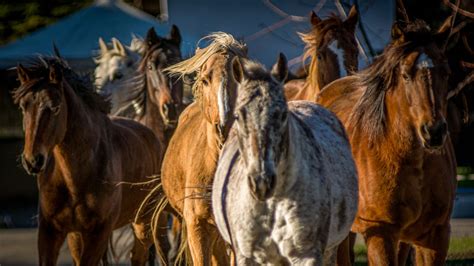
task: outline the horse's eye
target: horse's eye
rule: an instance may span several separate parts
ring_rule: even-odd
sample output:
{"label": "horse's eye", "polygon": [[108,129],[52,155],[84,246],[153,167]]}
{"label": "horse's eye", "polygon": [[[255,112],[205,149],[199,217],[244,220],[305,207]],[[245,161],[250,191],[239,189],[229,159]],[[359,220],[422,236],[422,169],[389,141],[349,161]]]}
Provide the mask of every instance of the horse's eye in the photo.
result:
{"label": "horse's eye", "polygon": [[209,81],[205,78],[201,80],[201,81],[204,86],[208,86],[209,85]]}
{"label": "horse's eye", "polygon": [[149,71],[150,69],[151,71],[153,67],[150,63],[148,66]]}
{"label": "horse's eye", "polygon": [[126,65],[128,66],[126,67],[130,67],[134,64],[133,63],[132,61],[128,61]]}
{"label": "horse's eye", "polygon": [[317,54],[317,59],[320,60],[322,59],[322,57],[320,53]]}

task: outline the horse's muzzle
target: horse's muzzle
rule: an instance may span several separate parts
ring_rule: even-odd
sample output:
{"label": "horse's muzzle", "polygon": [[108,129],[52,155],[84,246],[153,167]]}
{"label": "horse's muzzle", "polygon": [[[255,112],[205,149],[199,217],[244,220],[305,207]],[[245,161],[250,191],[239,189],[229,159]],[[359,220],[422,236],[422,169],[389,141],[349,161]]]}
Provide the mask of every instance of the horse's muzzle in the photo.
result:
{"label": "horse's muzzle", "polygon": [[430,126],[426,124],[422,126],[421,130],[423,141],[424,147],[428,149],[437,149],[443,146],[447,137],[448,132],[447,128],[447,124],[445,120],[443,118],[442,120],[438,120],[437,122]]}
{"label": "horse's muzzle", "polygon": [[24,154],[23,153],[21,157],[22,161],[22,164],[27,173],[31,175],[36,175],[43,170],[43,169],[45,165],[45,158],[42,154],[38,154],[33,157],[34,158],[28,159],[26,158]]}

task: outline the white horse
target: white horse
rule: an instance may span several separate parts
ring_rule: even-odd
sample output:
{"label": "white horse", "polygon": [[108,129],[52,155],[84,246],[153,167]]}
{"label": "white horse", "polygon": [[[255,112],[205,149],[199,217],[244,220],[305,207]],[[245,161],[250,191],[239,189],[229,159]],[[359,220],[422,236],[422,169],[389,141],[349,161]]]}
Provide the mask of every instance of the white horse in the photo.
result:
{"label": "white horse", "polygon": [[232,245],[238,265],[334,265],[338,246],[348,235],[357,210],[358,196],[357,174],[349,143],[342,125],[335,115],[318,105],[305,101],[298,101],[287,103],[284,97],[282,81],[286,78],[287,72],[286,58],[281,54],[279,62],[270,75],[260,64],[249,61],[235,59],[232,65],[234,75],[239,84],[235,113],[236,121],[221,153],[213,185],[212,196],[213,210],[218,228],[225,240]]}
{"label": "white horse", "polygon": [[96,64],[95,73],[95,86],[97,91],[101,94],[106,94],[111,95],[112,106],[116,106],[121,100],[116,90],[119,88],[118,84],[123,81],[131,78],[134,76],[141,58],[143,54],[145,47],[143,39],[134,36],[129,47],[125,46],[116,38],[112,38],[111,48],[106,44],[102,38],[99,38],[99,45],[100,49],[99,56],[94,60]]}

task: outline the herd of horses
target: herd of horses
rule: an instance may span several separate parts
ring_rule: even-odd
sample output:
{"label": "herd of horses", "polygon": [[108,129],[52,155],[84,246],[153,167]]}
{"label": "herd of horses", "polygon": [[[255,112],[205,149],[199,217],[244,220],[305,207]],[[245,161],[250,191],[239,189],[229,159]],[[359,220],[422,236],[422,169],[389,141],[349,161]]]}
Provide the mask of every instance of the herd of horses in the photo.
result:
{"label": "herd of horses", "polygon": [[446,49],[454,22],[451,16],[438,30],[432,30],[421,20],[394,23],[391,42],[367,69],[358,70],[358,50],[355,35],[359,12],[353,7],[345,20],[333,15],[323,20],[313,12],[310,17],[311,31],[300,35],[306,45],[304,58],[312,58],[299,76],[289,72],[285,56],[281,53],[271,71],[247,57],[247,45],[226,33],[217,32],[205,37],[206,47],[197,49],[192,57],[183,60],[180,50],[181,38],[179,29],[173,25],[167,37],[158,36],[152,28],[143,40],[136,38],[129,48],[114,39],[111,46],[99,39],[100,54],[96,61],[95,82],[74,72],[56,50],[56,56],[39,56],[30,66],[17,65],[19,84],[12,97],[22,110],[25,136],[22,165],[29,174],[36,175],[39,189],[38,243],[39,265],[55,265],[61,247],[66,237],[75,265],[95,265],[107,262],[106,253],[113,230],[131,223],[135,241],[131,253],[131,265],[145,265],[153,244],[163,264],[227,265],[350,265],[354,259],[353,249],[355,233],[361,233],[367,244],[369,265],[404,265],[413,248],[417,265],[442,265],[447,257],[450,233],[450,219],[456,188],[456,160],[450,133],[451,125],[463,118],[448,112],[455,96],[449,83],[450,71]]}

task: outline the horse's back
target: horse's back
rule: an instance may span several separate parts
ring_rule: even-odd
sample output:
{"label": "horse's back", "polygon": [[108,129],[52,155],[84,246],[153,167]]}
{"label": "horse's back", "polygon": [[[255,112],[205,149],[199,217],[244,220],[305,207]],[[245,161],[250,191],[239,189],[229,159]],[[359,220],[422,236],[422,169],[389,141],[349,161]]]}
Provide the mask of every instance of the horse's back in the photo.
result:
{"label": "horse's back", "polygon": [[305,101],[294,101],[289,103],[289,107],[292,113],[308,127],[312,132],[314,137],[315,145],[319,151],[322,173],[322,178],[326,178],[330,185],[331,195],[331,215],[330,236],[335,236],[335,238],[329,240],[328,246],[339,243],[345,237],[351,226],[357,210],[358,194],[358,177],[349,142],[343,126],[337,117],[331,112],[325,108],[316,104]]}
{"label": "horse's back", "polygon": [[345,124],[353,108],[363,92],[361,88],[357,86],[357,77],[353,76],[348,76],[343,78],[335,80],[324,87],[320,92],[316,100],[317,103],[327,108],[336,114],[341,121]]}

